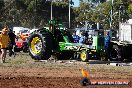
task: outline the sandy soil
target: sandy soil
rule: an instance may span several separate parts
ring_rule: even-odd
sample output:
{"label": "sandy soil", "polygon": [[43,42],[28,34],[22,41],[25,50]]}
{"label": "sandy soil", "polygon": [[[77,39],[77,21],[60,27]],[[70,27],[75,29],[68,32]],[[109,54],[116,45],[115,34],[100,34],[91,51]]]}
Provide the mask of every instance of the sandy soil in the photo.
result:
{"label": "sandy soil", "polygon": [[[122,66],[124,67],[118,66],[112,66],[104,64],[100,64],[92,65],[94,64],[88,65],[87,65],[84,63],[64,63],[38,62],[30,61],[30,58],[27,59],[27,57],[23,57],[23,60],[21,57],[21,60],[16,58],[11,60],[8,60],[7,63],[3,64],[0,64],[0,88],[82,88],[82,86],[80,84],[81,79],[82,79],[81,69],[79,68],[83,68],[89,71],[90,75],[90,77],[89,75],[90,80],[100,79],[104,80],[111,79],[126,79],[130,80],[130,81],[129,85],[97,85],[93,85],[85,88],[132,88],[132,66]],[[18,62],[22,62],[20,63],[18,65]]]}

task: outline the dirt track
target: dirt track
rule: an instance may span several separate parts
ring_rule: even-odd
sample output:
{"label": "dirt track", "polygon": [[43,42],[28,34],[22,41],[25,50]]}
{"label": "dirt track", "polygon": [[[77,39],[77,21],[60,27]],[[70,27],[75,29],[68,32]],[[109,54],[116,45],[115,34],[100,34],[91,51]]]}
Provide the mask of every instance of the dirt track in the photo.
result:
{"label": "dirt track", "polygon": [[[7,63],[3,64],[0,64],[0,88],[82,88],[81,84],[80,86],[80,81],[82,78],[81,72],[80,68],[84,68],[90,71],[90,79],[105,79],[103,80],[110,79],[130,79],[128,80],[132,81],[132,66],[124,66],[124,67],[105,65],[106,64],[100,65],[92,65],[94,64],[89,65],[78,63],[54,63],[36,62],[32,61],[28,56],[26,57],[21,57],[21,59],[16,58],[11,60],[7,60]],[[130,82],[129,85],[124,85],[122,86],[118,85],[114,86],[110,85],[104,86],[91,86],[87,88],[132,88],[132,82]]]}

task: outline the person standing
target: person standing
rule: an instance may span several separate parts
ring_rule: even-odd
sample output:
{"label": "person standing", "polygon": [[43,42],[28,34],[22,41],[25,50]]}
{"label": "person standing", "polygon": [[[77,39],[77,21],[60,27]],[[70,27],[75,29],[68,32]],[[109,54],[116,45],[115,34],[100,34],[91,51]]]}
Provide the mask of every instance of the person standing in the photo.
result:
{"label": "person standing", "polygon": [[106,54],[106,58],[105,56],[106,60],[110,60],[110,46],[111,38],[109,34],[109,31],[108,33],[107,31],[106,36],[104,40],[104,46]]}
{"label": "person standing", "polygon": [[84,34],[85,38],[84,44],[88,45],[88,37],[89,35],[87,30]]}
{"label": "person standing", "polygon": [[10,41],[10,39],[8,35],[8,27],[4,27],[2,30],[2,33],[0,35],[0,46],[1,50],[1,54],[0,58],[1,56],[0,60],[1,58],[1,63],[5,63],[6,54],[7,52],[6,53],[8,46],[8,45]]}
{"label": "person standing", "polygon": [[75,33],[74,31],[72,36],[74,40],[74,43],[79,43],[79,39],[80,39],[78,35],[76,35],[76,31]]}
{"label": "person standing", "polygon": [[79,42],[80,44],[84,44],[85,42],[85,37],[83,32],[79,33],[81,34],[80,37]]}
{"label": "person standing", "polygon": [[15,52],[11,50],[13,49],[14,51],[15,42],[16,36],[10,28],[8,35],[10,39],[9,50],[9,56],[12,56],[14,53]]}

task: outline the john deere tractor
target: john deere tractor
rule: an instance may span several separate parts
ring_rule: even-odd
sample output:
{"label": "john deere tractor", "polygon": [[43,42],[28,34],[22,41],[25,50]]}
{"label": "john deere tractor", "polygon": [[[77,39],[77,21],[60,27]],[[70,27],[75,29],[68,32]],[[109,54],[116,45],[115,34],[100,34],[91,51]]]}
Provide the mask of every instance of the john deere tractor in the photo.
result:
{"label": "john deere tractor", "polygon": [[[92,30],[91,33],[88,34],[91,35],[91,39],[87,39],[90,40],[91,45],[90,43],[89,45],[90,45],[89,49],[90,47],[91,51],[96,51],[94,52],[90,55],[96,59],[100,60],[104,60],[105,58],[104,45],[104,31],[102,30]],[[89,31],[90,31],[90,30],[89,29]],[[92,43],[91,44],[91,42],[92,42]]]}
{"label": "john deere tractor", "polygon": [[48,28],[44,28],[40,29],[33,33],[31,35],[28,42],[29,46],[29,52],[30,56],[36,60],[44,60],[48,59],[53,55],[60,59],[65,59],[72,58],[77,59],[83,61],[87,61],[89,58],[89,53],[91,52],[90,49],[88,49],[86,45],[77,43],[73,43],[73,39],[70,33],[66,30],[64,28],[63,24],[58,22],[57,20],[50,20],[49,23]]}
{"label": "john deere tractor", "polygon": [[89,29],[88,30],[81,28],[83,29],[79,28],[77,30],[76,28],[76,33],[80,34],[81,33],[83,32],[85,36],[85,43],[89,49],[90,52],[88,52],[89,58],[89,59],[94,60],[92,59],[97,60],[104,60],[105,59],[104,44],[104,31],[103,30]]}

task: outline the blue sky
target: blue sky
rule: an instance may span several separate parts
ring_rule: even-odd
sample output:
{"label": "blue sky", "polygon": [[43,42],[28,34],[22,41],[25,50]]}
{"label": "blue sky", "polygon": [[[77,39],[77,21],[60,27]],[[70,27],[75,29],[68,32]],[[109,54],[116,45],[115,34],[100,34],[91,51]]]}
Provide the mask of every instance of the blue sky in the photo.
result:
{"label": "blue sky", "polygon": [[78,7],[79,5],[79,1],[81,0],[72,0],[74,3],[75,4],[71,6],[75,7]]}

